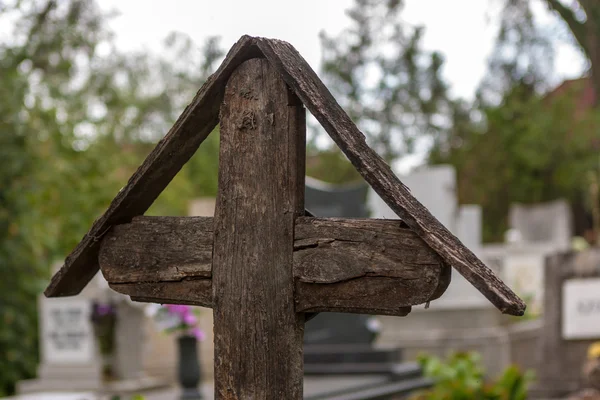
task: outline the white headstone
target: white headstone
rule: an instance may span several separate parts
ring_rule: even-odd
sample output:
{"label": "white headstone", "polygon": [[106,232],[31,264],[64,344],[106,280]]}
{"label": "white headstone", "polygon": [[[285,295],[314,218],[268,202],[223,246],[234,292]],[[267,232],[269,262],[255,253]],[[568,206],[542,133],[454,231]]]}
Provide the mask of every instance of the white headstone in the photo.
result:
{"label": "white headstone", "polygon": [[[455,229],[455,220],[457,212],[457,201],[455,192],[456,180],[456,175],[453,167],[448,165],[439,165],[419,169],[408,175],[401,177],[401,181],[410,189],[412,195],[418,199],[441,223],[453,232]],[[369,207],[372,218],[385,218],[390,219],[397,218],[396,214],[392,211],[378,195],[371,189],[368,198]]]}
{"label": "white headstone", "polygon": [[[95,390],[106,389],[126,383],[131,387],[140,390],[147,386],[160,387],[165,383],[145,376],[143,369],[144,346],[145,342],[144,303],[134,303],[128,297],[111,290],[99,272],[78,296],[59,298],[46,298],[41,295],[39,300],[40,320],[40,336],[41,358],[38,370],[38,378],[19,382],[18,393],[31,393],[58,390]],[[105,361],[100,353],[92,318],[93,306],[94,302],[115,304],[117,308],[117,323],[115,329],[115,345],[112,356],[106,358],[113,370],[115,381],[105,382],[103,378],[103,367]]]}
{"label": "white headstone", "polygon": [[95,342],[91,316],[92,307],[89,299],[81,298],[52,298],[41,302],[41,341],[42,357],[47,363],[68,365],[89,363],[93,361],[95,356]]}
{"label": "white headstone", "polygon": [[527,304],[528,312],[536,314],[540,313],[543,307],[544,289],[544,279],[545,257],[548,252],[545,247],[535,246],[520,246],[522,247],[509,248],[503,263],[502,278],[517,294],[524,298]]}
{"label": "white headstone", "polygon": [[214,214],[216,203],[216,198],[212,197],[207,197],[203,198],[198,198],[191,201],[189,206],[188,215],[193,216],[203,216],[212,217]]}
{"label": "white headstone", "polygon": [[468,248],[476,254],[478,254],[480,250],[482,242],[482,211],[480,205],[462,205],[459,209],[458,215],[456,222],[455,234],[463,243]]}
{"label": "white headstone", "polygon": [[555,251],[565,251],[569,249],[571,245],[572,231],[572,219],[570,207],[567,201],[563,200],[559,200],[550,202],[531,205],[513,204],[510,209],[509,216],[510,226],[520,234],[524,243],[529,243],[533,244],[546,243],[551,244],[555,247]]}
{"label": "white headstone", "polygon": [[[53,298],[39,297],[39,322],[41,355],[37,378],[18,382],[17,393],[24,394],[52,391],[83,391],[100,389],[102,385],[102,360],[98,353],[98,347],[91,319],[93,298],[101,291],[95,278],[77,297]],[[59,266],[54,266],[55,271]]]}
{"label": "white headstone", "polygon": [[595,339],[600,338],[600,278],[591,278],[587,279],[572,279],[564,282],[563,287],[562,320],[562,333],[564,339]]}

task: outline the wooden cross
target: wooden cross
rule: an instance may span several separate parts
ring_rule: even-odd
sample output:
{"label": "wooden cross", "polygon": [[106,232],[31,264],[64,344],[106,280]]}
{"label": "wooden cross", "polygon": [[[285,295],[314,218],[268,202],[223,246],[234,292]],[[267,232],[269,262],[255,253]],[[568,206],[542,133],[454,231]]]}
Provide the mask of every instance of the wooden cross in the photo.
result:
{"label": "wooden cross", "polygon": [[[303,331],[306,313],[329,311],[406,316],[414,305],[424,304],[441,296],[450,282],[450,265],[454,267],[503,312],[521,316],[526,305],[424,208],[366,143],[362,135],[300,55],[286,42],[244,36],[232,49],[219,69],[205,84],[171,130],[157,146],[64,263],[45,292],[47,296],[75,295],[100,268],[112,288],[138,301],[200,305],[213,308],[215,348],[215,395],[217,399],[302,399]],[[341,219],[307,217],[304,212],[305,106],[313,113],[363,176],[402,220]],[[219,121],[221,138],[218,192],[215,217],[142,217],[143,214]]]}

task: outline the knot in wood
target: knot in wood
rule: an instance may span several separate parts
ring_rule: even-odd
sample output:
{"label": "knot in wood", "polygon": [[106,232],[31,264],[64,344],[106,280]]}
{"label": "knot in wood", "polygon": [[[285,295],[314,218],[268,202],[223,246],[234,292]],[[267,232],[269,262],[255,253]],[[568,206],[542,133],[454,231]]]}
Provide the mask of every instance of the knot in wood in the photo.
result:
{"label": "knot in wood", "polygon": [[249,100],[258,100],[258,97],[257,97],[253,94],[252,89],[248,88],[241,88],[239,92],[242,98]]}
{"label": "knot in wood", "polygon": [[256,117],[254,112],[249,110],[244,112],[242,116],[242,120],[238,127],[242,130],[252,130],[256,129]]}

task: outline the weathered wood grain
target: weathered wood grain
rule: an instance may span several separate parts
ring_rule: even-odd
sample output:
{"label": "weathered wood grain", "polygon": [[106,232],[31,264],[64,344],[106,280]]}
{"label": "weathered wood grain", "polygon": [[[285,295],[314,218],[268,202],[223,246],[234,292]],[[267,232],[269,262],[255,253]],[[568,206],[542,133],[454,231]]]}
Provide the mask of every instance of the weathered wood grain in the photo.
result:
{"label": "weathered wood grain", "polygon": [[207,307],[212,307],[212,284],[211,279],[196,279],[194,280],[186,280],[178,282],[154,282],[150,283],[146,282],[134,283],[119,283],[109,284],[110,288],[120,293],[130,296],[133,301],[148,302],[167,304],[183,304]]}
{"label": "weathered wood grain", "polygon": [[304,110],[293,98],[293,94],[265,59],[254,59],[243,63],[233,74],[228,82],[221,110],[219,187],[214,225],[213,302],[215,353],[215,399],[302,399],[303,356],[302,347],[304,316],[294,311],[294,287],[292,274],[294,219],[303,212],[303,182],[298,178],[304,174],[305,129]]}
{"label": "weathered wood grain", "polygon": [[294,250],[294,275],[297,281],[312,283],[333,283],[355,279],[365,276],[378,276],[390,278],[400,278],[407,281],[411,281],[432,278],[437,279],[441,272],[442,259],[427,246],[425,242],[409,229],[399,228],[399,224],[389,220],[364,219],[322,218],[301,217],[296,220]]}
{"label": "weathered wood grain", "polygon": [[[395,220],[296,217],[295,224],[293,263],[293,274],[295,282],[295,312],[348,311],[372,314],[405,315],[404,307],[421,304],[439,298],[450,282],[451,270],[441,259],[418,235]],[[139,284],[136,296],[153,298],[153,282],[166,283],[201,277],[209,277],[213,239],[213,219],[206,217],[135,217],[131,223],[118,226],[103,239],[100,255],[100,265],[105,278],[112,284]],[[194,301],[196,294],[189,292],[178,292],[180,301]],[[186,266],[195,264],[203,266],[197,271]]]}
{"label": "weathered wood grain", "polygon": [[369,219],[315,218],[304,217],[296,219],[296,235],[294,245],[294,276],[296,280],[296,312],[330,311],[403,316],[410,312],[410,306],[424,303],[437,298],[445,291],[450,282],[449,269],[437,254],[410,229],[402,228],[398,221]]}
{"label": "weathered wood grain", "polygon": [[[63,267],[53,278],[45,293],[48,296],[61,296],[77,294],[97,271],[98,240],[113,226],[129,221],[132,217],[143,214],[218,122],[218,104],[223,98],[223,87],[233,70],[244,61],[256,57],[266,57],[271,64],[322,125],[366,180],[396,213],[433,249],[450,265],[454,267],[497,307],[504,313],[522,315],[525,309],[525,303],[509,288],[415,199],[383,160],[366,145],[364,136],[348,117],[310,67],[291,45],[281,41],[243,36],[230,51],[223,64],[202,88],[171,130],[148,157],[113,201],[107,211],[93,225],[91,229],[67,258]],[[247,123],[252,124],[251,118]]]}
{"label": "weathered wood grain", "polygon": [[154,282],[180,281],[185,278],[210,277],[212,268],[213,232],[213,218],[203,217],[172,218],[168,217],[135,217],[131,223],[116,226],[103,238],[99,254],[99,262],[105,279],[111,283]]}
{"label": "weathered wood grain", "polygon": [[412,196],[409,189],[399,180],[381,157],[366,144],[365,137],[351,120],[308,64],[290,44],[277,40],[259,38],[256,43],[258,47],[319,122],[364,178],[400,218],[404,221],[449,264],[455,268],[502,312],[515,315],[523,315],[526,304],[450,232],[417,200]]}
{"label": "weathered wood grain", "polygon": [[89,231],[66,259],[64,265],[53,277],[45,292],[47,297],[66,296],[78,294],[98,271],[99,239],[114,226],[131,221],[132,217],[144,214],[151,205],[218,123],[220,102],[223,97],[225,84],[231,73],[242,61],[261,55],[253,44],[253,38],[244,35],[232,48],[219,68],[205,83],[171,129],[157,145],[130,179],[126,186],[120,190],[103,215],[96,220]]}
{"label": "weathered wood grain", "polygon": [[[421,289],[419,284],[407,286],[402,285],[401,280],[378,277],[370,277],[365,279],[345,281],[331,284],[314,284],[297,281],[295,286],[296,292],[296,311],[309,313],[316,312],[346,312],[350,313],[405,316],[412,310],[409,304],[415,300],[416,291]],[[424,290],[436,284],[437,280],[423,284]],[[423,296],[416,297],[417,304],[427,302],[422,300]],[[429,290],[430,296],[433,291]]]}

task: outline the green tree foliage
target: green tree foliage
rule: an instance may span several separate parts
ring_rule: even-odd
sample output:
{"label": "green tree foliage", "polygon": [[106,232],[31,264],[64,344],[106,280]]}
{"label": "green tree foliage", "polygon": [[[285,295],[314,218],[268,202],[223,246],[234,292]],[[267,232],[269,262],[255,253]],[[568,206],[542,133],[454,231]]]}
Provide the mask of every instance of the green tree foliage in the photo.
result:
{"label": "green tree foliage", "polygon": [[[525,1],[503,0],[502,17],[495,50],[490,60],[489,71],[479,90],[477,101],[470,108],[465,105],[464,112],[454,115],[453,128],[434,145],[429,156],[430,163],[450,163],[457,168],[459,202],[482,204],[484,221],[484,241],[503,240],[503,233],[507,227],[507,216],[510,203],[533,203],[565,198],[571,202],[576,215],[576,228],[581,234],[585,228],[585,215],[590,209],[588,190],[590,173],[598,170],[598,147],[597,132],[599,113],[582,102],[586,80],[575,81],[555,93],[550,93],[550,81],[552,77],[552,51],[556,36],[552,34],[552,27],[543,28],[537,25],[532,8],[535,0]],[[563,19],[564,25],[572,29],[585,29],[589,38],[594,36],[594,29],[600,22],[595,13],[599,6],[594,2],[571,2],[568,6],[558,1],[538,0]],[[586,50],[586,41],[578,39],[575,43],[589,59],[593,81],[594,71],[593,51]]]}
{"label": "green tree foliage", "polygon": [[[1,272],[0,287],[0,361],[0,396],[6,395],[11,391],[15,381],[21,377],[30,375],[35,367],[37,346],[35,316],[35,299],[41,284],[39,279],[41,266],[32,250],[34,246],[28,238],[28,232],[22,224],[22,215],[28,212],[28,202],[20,196],[23,190],[30,188],[26,178],[33,167],[26,144],[22,125],[18,113],[20,105],[8,100],[23,94],[27,82],[13,75],[10,80],[0,78],[0,119],[0,217],[0,268]],[[5,69],[5,60],[0,60],[0,77],[6,77],[5,73],[12,74],[10,70]]]}
{"label": "green tree foliage", "polygon": [[323,77],[341,105],[365,134],[370,145],[387,161],[392,161],[412,151],[415,140],[435,136],[447,128],[446,117],[452,107],[447,94],[447,88],[440,76],[443,59],[438,52],[428,53],[422,49],[423,28],[410,26],[402,21],[401,16],[404,1],[398,0],[379,1],[375,0],[356,0],[347,13],[351,21],[350,27],[334,37],[322,33],[321,38],[323,49]]}
{"label": "green tree foliage", "polygon": [[[47,282],[51,262],[65,258],[156,143],[168,130],[222,55],[217,38],[210,38],[200,50],[185,36],[174,34],[166,39],[164,52],[159,56],[147,53],[122,53],[115,48],[111,33],[106,26],[108,15],[103,15],[94,0],[18,0],[0,3],[0,23],[14,26],[13,32],[0,38],[0,206],[0,376],[0,396],[12,392],[16,381],[34,375],[36,359],[36,298]],[[185,215],[190,198],[216,193],[218,135],[213,134],[162,195],[150,212],[171,215]]]}
{"label": "green tree foliage", "polygon": [[306,158],[306,175],[310,176],[329,183],[338,184],[349,183],[363,179],[354,167],[337,146],[333,146],[329,148],[322,149],[309,142],[307,145]]}
{"label": "green tree foliage", "polygon": [[[515,43],[522,44],[535,40],[547,32],[541,32],[533,16],[532,8],[535,3],[542,4],[557,17],[561,27],[566,28],[568,38],[575,47],[580,50],[582,54],[588,61],[589,73],[592,79],[594,90],[596,94],[595,105],[600,105],[600,4],[597,0],[577,0],[573,1],[557,0],[502,0],[504,7],[501,22],[501,30],[498,39],[499,44],[505,43],[511,40]],[[530,54],[531,50],[524,54]]]}
{"label": "green tree foliage", "polygon": [[557,98],[544,97],[537,94],[533,85],[522,83],[505,94],[501,103],[496,106],[481,107],[485,123],[477,124],[472,122],[463,125],[446,148],[433,148],[429,156],[431,163],[449,163],[457,168],[459,202],[480,204],[483,209],[484,221],[484,240],[491,241],[503,240],[503,234],[507,228],[507,217],[510,204],[515,202],[530,203],[549,201],[564,197],[578,203],[587,184],[587,172],[596,166],[598,159],[593,146],[597,123],[594,113],[585,113],[574,119],[576,103],[573,98],[577,91],[563,94]]}

